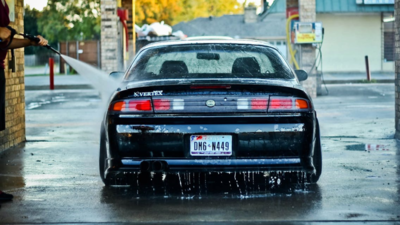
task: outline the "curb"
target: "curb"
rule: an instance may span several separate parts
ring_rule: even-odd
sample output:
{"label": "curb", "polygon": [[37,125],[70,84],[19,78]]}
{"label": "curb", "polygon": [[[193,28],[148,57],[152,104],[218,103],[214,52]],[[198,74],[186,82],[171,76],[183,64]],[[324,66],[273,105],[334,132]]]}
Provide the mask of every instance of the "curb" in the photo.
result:
{"label": "curb", "polygon": [[393,83],[396,81],[393,79],[380,79],[378,80],[373,80],[373,82],[368,82],[365,80],[324,80],[323,82],[326,84],[342,84],[357,83],[366,84],[383,83]]}
{"label": "curb", "polygon": [[[55,85],[54,90],[59,90],[76,89],[94,89],[91,85],[85,84],[79,84],[75,85]],[[25,86],[25,90],[29,90],[27,91],[34,90],[50,90],[50,89],[49,85],[39,85],[31,86],[27,85],[29,86]]]}

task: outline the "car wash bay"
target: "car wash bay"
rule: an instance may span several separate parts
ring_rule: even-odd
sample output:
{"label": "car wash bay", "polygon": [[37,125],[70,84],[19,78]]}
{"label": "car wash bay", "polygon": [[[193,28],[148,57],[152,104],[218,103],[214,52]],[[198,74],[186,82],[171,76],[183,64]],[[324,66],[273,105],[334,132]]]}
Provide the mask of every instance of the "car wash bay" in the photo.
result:
{"label": "car wash bay", "polygon": [[213,179],[213,174],[209,175],[209,180],[200,182],[200,186],[189,189],[188,183],[196,183],[189,174],[167,175],[168,184],[160,180],[144,184],[138,183],[139,187],[104,187],[98,175],[99,126],[102,115],[102,104],[98,92],[90,89],[85,90],[27,91],[26,100],[27,142],[23,145],[8,151],[0,157],[1,180],[0,189],[16,195],[13,202],[1,203],[0,216],[0,223],[39,223],[124,222],[164,222],[185,224],[189,222],[246,222],[250,223],[260,221],[322,221],[341,222],[349,220],[386,223],[400,222],[400,214],[398,210],[400,202],[400,147],[393,137],[395,132],[393,125],[394,111],[394,88],[392,84],[363,84],[345,85],[328,85],[330,95],[317,98],[315,104],[321,124],[324,163],[322,176],[317,185],[265,188],[267,180],[253,178],[253,174],[219,174],[220,179]]}

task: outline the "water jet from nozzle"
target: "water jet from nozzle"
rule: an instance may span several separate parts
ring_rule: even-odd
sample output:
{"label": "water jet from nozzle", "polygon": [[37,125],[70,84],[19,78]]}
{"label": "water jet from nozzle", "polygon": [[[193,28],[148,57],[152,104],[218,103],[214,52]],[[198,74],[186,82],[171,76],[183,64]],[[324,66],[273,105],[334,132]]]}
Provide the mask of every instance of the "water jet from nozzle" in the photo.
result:
{"label": "water jet from nozzle", "polygon": [[62,54],[59,55],[65,60],[68,65],[72,67],[75,71],[89,81],[92,86],[96,89],[101,92],[102,96],[108,98],[112,93],[114,91],[118,88],[120,83],[116,80],[112,78],[106,73],[101,70],[94,67],[86,63],[82,62],[78,60]]}

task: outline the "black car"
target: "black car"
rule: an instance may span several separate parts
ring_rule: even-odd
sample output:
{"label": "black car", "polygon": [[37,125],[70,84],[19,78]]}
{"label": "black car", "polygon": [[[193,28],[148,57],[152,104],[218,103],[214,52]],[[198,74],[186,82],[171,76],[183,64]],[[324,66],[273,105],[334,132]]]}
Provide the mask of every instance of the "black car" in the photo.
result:
{"label": "black car", "polygon": [[102,126],[100,149],[100,175],[106,185],[111,184],[117,177],[140,172],[172,172],[263,171],[302,172],[309,175],[310,182],[316,182],[321,175],[322,163],[319,127],[316,113],[311,99],[298,81],[307,79],[307,73],[301,70],[293,71],[275,48],[264,42],[241,40],[198,40],[196,41],[181,41],[161,42],[149,45],[140,50],[132,64],[125,74],[121,86],[112,96]]}

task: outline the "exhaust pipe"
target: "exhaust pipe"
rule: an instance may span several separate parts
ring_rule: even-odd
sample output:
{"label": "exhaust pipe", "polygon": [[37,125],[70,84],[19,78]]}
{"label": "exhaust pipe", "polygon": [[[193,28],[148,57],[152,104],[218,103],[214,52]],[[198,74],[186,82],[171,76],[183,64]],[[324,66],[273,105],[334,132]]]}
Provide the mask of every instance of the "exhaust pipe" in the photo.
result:
{"label": "exhaust pipe", "polygon": [[149,171],[150,169],[150,162],[148,161],[143,161],[140,165],[141,172],[142,171]]}
{"label": "exhaust pipe", "polygon": [[164,170],[164,166],[162,162],[160,161],[157,161],[153,162],[152,166],[152,170],[157,172],[162,171]]}
{"label": "exhaust pipe", "polygon": [[143,161],[140,165],[140,167],[141,171],[146,172],[144,171],[162,172],[166,171],[168,169],[168,165],[166,161]]}
{"label": "exhaust pipe", "polygon": [[163,161],[154,161],[151,166],[151,170],[155,172],[165,172],[163,171],[167,170],[168,165],[167,162]]}

